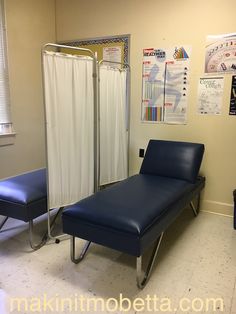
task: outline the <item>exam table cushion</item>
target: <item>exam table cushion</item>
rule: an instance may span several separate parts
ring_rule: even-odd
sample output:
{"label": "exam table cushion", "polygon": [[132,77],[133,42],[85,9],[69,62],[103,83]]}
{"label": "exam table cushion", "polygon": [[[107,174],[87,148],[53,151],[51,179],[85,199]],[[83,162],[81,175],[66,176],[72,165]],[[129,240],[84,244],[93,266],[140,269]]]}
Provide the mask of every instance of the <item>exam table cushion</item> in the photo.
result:
{"label": "exam table cushion", "polygon": [[138,257],[162,231],[166,229],[171,222],[177,217],[180,211],[191,201],[195,194],[200,192],[204,185],[204,177],[199,177],[194,184],[187,181],[165,177],[142,174],[138,174],[97,193],[71,206],[63,212],[63,229],[65,233],[86,239],[90,238],[90,241],[123,251]]}

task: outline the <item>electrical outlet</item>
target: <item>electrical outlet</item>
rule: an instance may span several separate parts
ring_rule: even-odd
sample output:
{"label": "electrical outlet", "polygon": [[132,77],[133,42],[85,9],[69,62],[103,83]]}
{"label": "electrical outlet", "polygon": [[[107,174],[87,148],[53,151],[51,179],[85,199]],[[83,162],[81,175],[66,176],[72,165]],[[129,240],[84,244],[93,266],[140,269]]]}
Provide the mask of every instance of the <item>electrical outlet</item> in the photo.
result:
{"label": "electrical outlet", "polygon": [[139,157],[143,158],[145,153],[145,150],[140,148],[139,151]]}

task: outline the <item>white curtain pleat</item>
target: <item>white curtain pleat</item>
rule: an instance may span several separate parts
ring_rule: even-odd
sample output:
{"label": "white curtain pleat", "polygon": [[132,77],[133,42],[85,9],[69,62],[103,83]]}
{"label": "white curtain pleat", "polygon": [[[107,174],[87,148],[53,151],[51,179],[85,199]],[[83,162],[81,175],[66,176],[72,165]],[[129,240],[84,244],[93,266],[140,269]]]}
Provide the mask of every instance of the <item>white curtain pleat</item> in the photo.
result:
{"label": "white curtain pleat", "polygon": [[91,58],[81,58],[63,54],[45,52],[43,57],[44,65],[45,98],[46,112],[47,136],[48,177],[49,193],[49,208],[56,208],[72,204],[85,197],[93,193],[94,175],[94,170],[93,123],[94,119],[93,100],[93,91],[92,62]]}
{"label": "white curtain pleat", "polygon": [[128,146],[127,117],[127,102],[126,87],[127,71],[121,71],[117,69],[105,66],[101,66],[100,69],[100,184],[103,185],[122,180],[127,178],[127,162],[128,164],[127,155]]}

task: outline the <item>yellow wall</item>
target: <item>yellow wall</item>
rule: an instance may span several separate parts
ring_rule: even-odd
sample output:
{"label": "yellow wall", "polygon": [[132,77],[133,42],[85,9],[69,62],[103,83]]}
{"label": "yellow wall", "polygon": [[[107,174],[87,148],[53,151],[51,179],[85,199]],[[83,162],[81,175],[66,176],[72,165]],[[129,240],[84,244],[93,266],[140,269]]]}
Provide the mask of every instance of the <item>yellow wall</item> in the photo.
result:
{"label": "yellow wall", "polygon": [[[118,0],[56,0],[57,37],[58,41],[127,34],[131,34],[131,49],[130,53],[131,69],[131,128],[130,161],[131,174],[138,171],[141,161],[138,157],[138,148],[145,148],[147,143],[150,138],[203,142],[206,146],[206,150],[202,170],[207,179],[207,183],[203,198],[203,208],[226,213],[232,213],[232,190],[236,188],[236,143],[235,139],[236,131],[236,117],[228,115],[229,105],[229,89],[231,77],[226,75],[223,111],[221,116],[200,116],[196,114],[197,90],[199,77],[203,74],[204,64],[204,49],[206,35],[236,32],[234,6],[235,8],[235,0],[187,0]],[[158,48],[184,44],[192,46],[191,77],[188,110],[188,124],[180,126],[174,125],[165,125],[145,124],[140,121],[141,114],[142,54],[142,49],[151,47]]]}
{"label": "yellow wall", "polygon": [[[206,151],[202,169],[202,173],[207,176],[207,183],[204,195],[203,209],[232,213],[232,190],[236,188],[236,146],[235,142],[236,126],[236,117],[228,115],[229,103],[229,92],[231,76],[226,75],[223,111],[221,116],[200,116],[196,114],[197,90],[199,77],[203,74],[205,37],[209,34],[219,34],[236,32],[234,12],[235,0],[190,0],[186,1],[180,0],[118,0],[39,0],[6,0],[6,7],[9,54],[10,87],[13,123],[17,134],[13,145],[0,147],[0,174],[1,178],[44,166],[45,160],[44,125],[40,50],[42,45],[47,42],[64,41],[87,38],[131,34],[130,56],[131,66],[131,123],[130,166],[131,174],[138,171],[141,161],[138,155],[138,148],[145,148],[147,143],[150,138],[196,141],[205,143]],[[147,124],[141,122],[142,49],[147,47],[166,48],[170,46],[182,44],[192,45],[191,76],[188,112],[188,124],[183,126]],[[56,31],[55,28],[55,14],[56,16]]]}
{"label": "yellow wall", "polygon": [[17,134],[14,140],[14,145],[0,147],[0,177],[2,178],[45,166],[44,122],[41,67],[41,58],[40,51],[43,44],[49,41],[55,41],[55,0],[5,0],[8,43],[11,104],[12,118],[15,130]]}

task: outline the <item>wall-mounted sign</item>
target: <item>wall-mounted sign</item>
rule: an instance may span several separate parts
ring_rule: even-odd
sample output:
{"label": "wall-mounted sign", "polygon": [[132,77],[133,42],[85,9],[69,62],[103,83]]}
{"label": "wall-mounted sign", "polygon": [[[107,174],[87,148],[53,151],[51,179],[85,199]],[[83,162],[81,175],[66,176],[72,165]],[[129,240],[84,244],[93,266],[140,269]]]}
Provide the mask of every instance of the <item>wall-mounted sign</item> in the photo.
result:
{"label": "wall-mounted sign", "polygon": [[221,114],[222,103],[223,91],[224,81],[224,77],[202,77],[199,82],[198,95],[198,113],[204,115],[209,114],[213,115],[217,115]]}
{"label": "wall-mounted sign", "polygon": [[[121,58],[122,60],[121,53],[121,47],[117,46],[113,47],[104,47],[103,50],[103,60],[109,61],[109,63],[116,62],[122,63],[121,62]],[[113,66],[115,65],[114,63]],[[117,66],[119,67],[118,64]]]}

